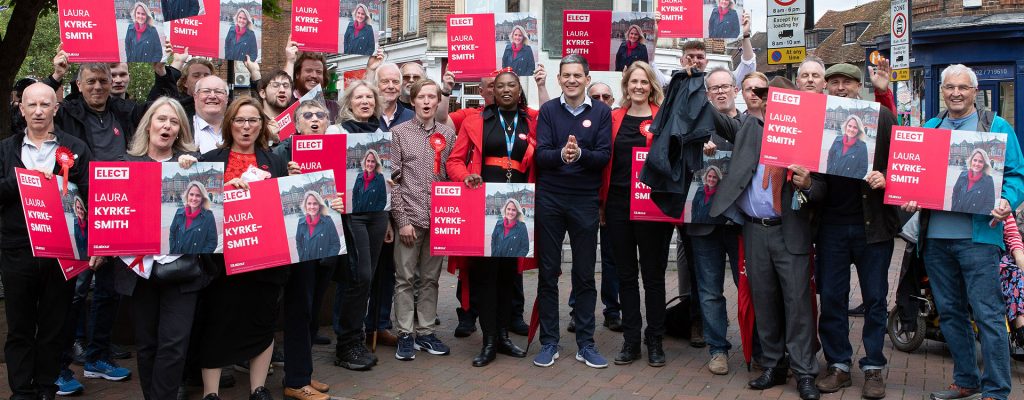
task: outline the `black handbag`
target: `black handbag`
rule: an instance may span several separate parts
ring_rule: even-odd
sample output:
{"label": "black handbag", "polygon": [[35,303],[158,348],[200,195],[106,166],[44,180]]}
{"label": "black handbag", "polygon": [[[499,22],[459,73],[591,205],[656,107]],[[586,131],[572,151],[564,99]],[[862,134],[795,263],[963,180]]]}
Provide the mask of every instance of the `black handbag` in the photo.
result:
{"label": "black handbag", "polygon": [[153,265],[152,278],[160,282],[167,283],[182,283],[191,281],[200,277],[202,273],[201,267],[196,256],[183,255],[177,259],[165,265],[154,261]]}

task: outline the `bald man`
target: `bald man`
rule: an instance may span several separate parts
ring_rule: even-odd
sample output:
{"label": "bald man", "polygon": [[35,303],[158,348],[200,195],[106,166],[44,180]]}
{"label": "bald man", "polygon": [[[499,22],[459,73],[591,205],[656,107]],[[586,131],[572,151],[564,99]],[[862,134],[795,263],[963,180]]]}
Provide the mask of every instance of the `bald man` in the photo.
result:
{"label": "bald man", "polygon": [[[26,119],[27,127],[0,142],[0,216],[2,223],[0,230],[0,269],[6,293],[5,305],[8,330],[4,349],[7,364],[8,380],[13,399],[53,399],[56,394],[61,352],[70,346],[71,332],[63,329],[74,291],[74,280],[66,280],[56,259],[34,257],[31,249],[14,168],[34,170],[44,174],[43,185],[55,185],[54,177],[62,172],[56,161],[56,150],[60,147],[68,149],[77,156],[68,174],[69,180],[78,185],[79,196],[87,199],[88,179],[88,168],[91,152],[83,141],[54,127],[54,120],[58,107],[57,98],[53,89],[44,83],[37,83],[28,87],[23,94],[19,109]],[[98,265],[99,258],[91,260],[91,265]]]}
{"label": "bald man", "polygon": [[201,153],[205,153],[214,149],[222,143],[221,126],[228,104],[228,87],[226,82],[221,78],[215,75],[211,75],[198,80],[193,91],[193,95],[196,113],[192,120],[194,136],[194,140]]}

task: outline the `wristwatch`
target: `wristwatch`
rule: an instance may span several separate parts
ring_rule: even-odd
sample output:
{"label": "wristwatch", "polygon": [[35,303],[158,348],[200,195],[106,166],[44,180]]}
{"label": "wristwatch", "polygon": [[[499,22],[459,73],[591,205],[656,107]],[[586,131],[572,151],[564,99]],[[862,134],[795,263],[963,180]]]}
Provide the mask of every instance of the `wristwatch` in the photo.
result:
{"label": "wristwatch", "polygon": [[442,95],[446,97],[450,97],[452,94],[452,92],[450,91],[446,92],[444,91],[440,91],[441,95]]}
{"label": "wristwatch", "polygon": [[752,36],[748,33],[744,33],[742,38],[745,39],[750,39],[751,37]]}

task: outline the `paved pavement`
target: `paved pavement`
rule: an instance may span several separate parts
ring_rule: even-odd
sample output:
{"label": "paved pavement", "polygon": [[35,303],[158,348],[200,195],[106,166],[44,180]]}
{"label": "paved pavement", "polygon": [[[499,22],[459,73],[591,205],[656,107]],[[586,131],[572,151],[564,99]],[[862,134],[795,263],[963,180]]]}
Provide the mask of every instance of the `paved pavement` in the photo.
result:
{"label": "paved pavement", "polygon": [[[629,366],[610,365],[607,369],[592,369],[574,360],[575,345],[571,335],[564,332],[569,310],[565,304],[570,287],[566,275],[561,281],[563,345],[562,358],[551,368],[537,368],[530,361],[540,347],[534,344],[527,359],[515,359],[500,355],[494,363],[484,368],[473,368],[470,363],[481,343],[479,332],[468,338],[457,339],[451,335],[456,325],[455,278],[444,272],[441,281],[441,324],[438,328],[438,335],[453,348],[450,356],[434,356],[421,352],[414,361],[405,362],[394,359],[393,348],[378,348],[381,363],[370,372],[354,372],[333,366],[333,346],[314,346],[314,377],[333,386],[330,394],[339,398],[370,399],[707,399],[798,399],[793,379],[787,385],[760,392],[747,389],[746,382],[756,376],[756,372],[748,372],[743,362],[735,320],[735,288],[729,283],[726,287],[732,323],[728,336],[735,347],[729,362],[730,374],[722,376],[711,375],[705,367],[708,358],[707,349],[690,348],[687,341],[667,338],[665,344],[668,361],[665,367],[654,368],[641,361]],[[928,340],[912,355],[895,350],[887,339],[885,349],[889,362],[887,373],[888,399],[920,399],[930,391],[944,387],[951,382],[952,362],[943,343]],[[133,376],[130,381],[119,383],[85,379],[86,391],[80,398],[113,400],[142,398],[137,379]],[[621,344],[621,335],[599,326],[596,331],[597,346],[607,358],[612,359]],[[231,400],[247,398],[247,374],[234,372],[239,385],[221,392],[222,398]],[[824,399],[859,399],[863,375],[854,372],[852,387],[836,394],[824,395]],[[1012,368],[1014,391],[1011,399],[1024,399],[1024,363],[1014,362]],[[268,380],[268,387],[277,399],[281,398],[283,372],[278,369]],[[858,339],[863,319],[853,317],[851,330],[856,358],[863,353]],[[531,272],[526,275],[527,301],[532,303],[535,293],[537,275]],[[10,395],[6,380],[6,365],[0,363],[0,397]],[[899,268],[897,264],[890,268],[890,308]],[[670,297],[676,293],[676,273],[666,273]],[[200,388],[190,388],[190,399],[200,399]],[[858,289],[855,285],[851,302],[855,305],[860,303]],[[513,336],[513,340],[524,346],[525,337]],[[135,370],[134,359],[122,364]],[[320,333],[329,334],[329,327],[324,327]],[[75,367],[75,371],[81,378],[81,367]],[[901,254],[902,246],[897,245],[896,254]]]}

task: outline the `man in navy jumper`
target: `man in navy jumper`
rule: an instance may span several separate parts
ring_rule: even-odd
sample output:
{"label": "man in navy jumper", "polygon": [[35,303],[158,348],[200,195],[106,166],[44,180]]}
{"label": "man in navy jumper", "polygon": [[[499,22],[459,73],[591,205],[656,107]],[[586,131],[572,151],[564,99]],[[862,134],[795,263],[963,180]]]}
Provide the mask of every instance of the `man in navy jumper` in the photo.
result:
{"label": "man in navy jumper", "polygon": [[602,182],[602,172],[610,159],[611,115],[609,106],[586,97],[586,89],[591,81],[588,62],[580,55],[568,55],[560,61],[558,80],[564,94],[543,104],[538,116],[536,161],[537,175],[537,194],[536,237],[540,272],[538,290],[541,350],[534,360],[535,366],[550,367],[559,356],[558,278],[561,273],[561,250],[565,233],[569,233],[572,252],[572,287],[576,300],[573,316],[576,327],[577,360],[595,368],[605,368],[608,362],[596,349],[594,342],[596,292],[594,275],[595,271],[597,237],[600,217],[598,192]]}

